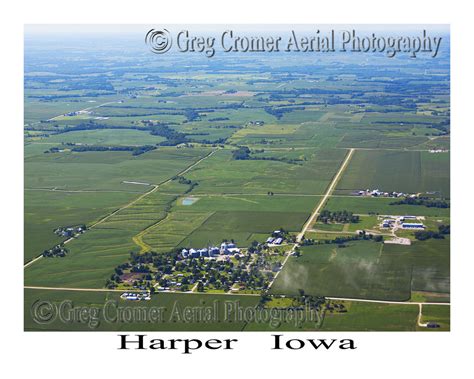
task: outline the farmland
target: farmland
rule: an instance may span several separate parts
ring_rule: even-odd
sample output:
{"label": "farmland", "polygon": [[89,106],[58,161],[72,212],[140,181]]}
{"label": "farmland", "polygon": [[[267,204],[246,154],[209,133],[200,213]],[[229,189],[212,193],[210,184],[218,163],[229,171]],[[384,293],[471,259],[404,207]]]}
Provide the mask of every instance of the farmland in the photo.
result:
{"label": "farmland", "polygon": [[385,300],[405,301],[411,299],[411,291],[421,291],[445,293],[449,292],[449,256],[446,252],[449,241],[431,241],[423,243],[417,242],[410,246],[388,245],[365,241],[350,243],[342,247],[336,245],[328,244],[303,248],[301,257],[289,261],[276,281],[272,291],[277,294],[296,294],[302,288],[307,294],[319,296],[325,295],[334,297],[351,298],[364,298]]}
{"label": "farmland", "polygon": [[[177,299],[185,306],[211,305],[217,300],[220,314],[228,299],[257,310],[302,308],[308,300],[324,319],[317,327],[313,321],[297,325],[286,322],[272,326],[255,322],[213,320],[209,323],[99,324],[97,330],[427,330],[417,324],[418,303],[450,302],[450,151],[449,58],[424,62],[416,60],[368,60],[363,66],[356,60],[323,55],[317,62],[305,55],[244,56],[238,65],[230,58],[188,60],[184,55],[164,55],[157,59],[135,43],[125,50],[113,40],[99,47],[81,45],[72,50],[37,39],[25,57],[24,169],[25,229],[25,330],[89,330],[84,324],[35,324],[28,309],[40,298],[59,304],[66,298],[83,307],[102,307],[109,299],[124,305],[172,308]],[[441,330],[449,330],[449,305],[423,305],[423,321],[439,322]],[[147,292],[152,298],[145,303],[123,300],[121,293]],[[403,226],[404,218],[423,227]],[[389,242],[399,237],[403,244]]]}
{"label": "farmland", "polygon": [[[369,188],[379,188],[384,191],[399,191],[412,193],[421,192],[436,192],[445,197],[449,197],[449,153],[433,154],[428,152],[384,151],[362,150],[356,153],[343,179],[338,186],[338,190],[355,190]],[[388,172],[396,173],[396,175],[387,175]],[[365,175],[360,175],[361,171]]]}

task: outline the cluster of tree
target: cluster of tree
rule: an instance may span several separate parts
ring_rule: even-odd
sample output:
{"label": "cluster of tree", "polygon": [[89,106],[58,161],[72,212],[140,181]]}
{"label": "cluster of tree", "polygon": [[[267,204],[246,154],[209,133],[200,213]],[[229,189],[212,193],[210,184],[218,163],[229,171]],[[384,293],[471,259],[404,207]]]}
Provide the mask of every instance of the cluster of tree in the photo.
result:
{"label": "cluster of tree", "polygon": [[65,85],[61,86],[57,91],[70,91],[85,90],[110,91],[114,91],[114,87],[105,77],[101,76],[91,76],[86,78],[88,79],[82,78],[79,82],[72,80],[67,80]]}
{"label": "cluster of tree", "polygon": [[116,126],[97,123],[93,120],[89,120],[89,121],[77,124],[73,126],[69,126],[59,130],[56,130],[56,134],[60,134],[75,131],[91,130],[114,129],[118,129],[123,130],[127,129],[138,130],[142,130],[145,128],[137,126],[131,125],[124,127],[120,127]]}
{"label": "cluster of tree", "polygon": [[171,128],[165,124],[158,124],[160,125],[155,125],[151,127],[150,134],[165,137],[167,140],[160,143],[160,145],[165,146],[176,146],[176,145],[189,142],[187,138],[187,134],[175,130]]}
{"label": "cluster of tree", "polygon": [[174,179],[172,180],[177,180],[178,182],[178,183],[187,185],[190,187],[183,193],[188,193],[198,185],[198,182],[187,179],[185,177],[181,176],[176,176],[172,178]]}
{"label": "cluster of tree", "polygon": [[242,146],[232,152],[233,159],[236,160],[246,160],[250,159],[250,149],[246,146]]}
{"label": "cluster of tree", "polygon": [[383,242],[383,235],[375,235],[367,233],[363,231],[358,234],[351,236],[343,236],[337,237],[331,240],[320,240],[308,239],[304,238],[301,244],[303,246],[315,245],[326,244],[336,244],[342,246],[347,242],[361,240],[372,240],[375,242]]}
{"label": "cluster of tree", "polygon": [[[98,152],[107,151],[131,151],[133,156],[137,156],[145,153],[152,150],[154,150],[158,147],[152,145],[134,146],[109,146],[87,145],[81,145],[79,146],[77,145],[73,147],[72,146],[71,151],[76,152],[81,152],[100,151]],[[48,150],[44,153],[56,153],[61,150],[57,147],[53,147]]]}
{"label": "cluster of tree", "polygon": [[358,223],[360,219],[358,215],[355,215],[351,212],[345,210],[339,211],[333,211],[325,210],[320,213],[317,220],[326,224],[330,222],[341,223]]}
{"label": "cluster of tree", "polygon": [[75,235],[76,234],[80,234],[84,233],[87,229],[87,227],[84,223],[80,225],[74,226],[67,226],[59,227],[54,230],[54,233],[59,236],[67,237],[71,237]]}
{"label": "cluster of tree", "polygon": [[300,164],[306,160],[299,158],[275,157],[260,157],[252,156],[248,159],[254,160],[273,161],[281,162],[291,164]]}
{"label": "cluster of tree", "polygon": [[[200,117],[199,112],[194,109],[186,109],[184,113],[185,117],[186,117],[188,122],[191,122],[196,120],[200,120]],[[213,109],[212,111],[214,111]]]}
{"label": "cluster of tree", "polygon": [[114,95],[117,93],[114,91],[99,91],[95,92],[89,92],[82,94],[78,95],[74,94],[54,95],[31,95],[28,97],[37,99],[41,102],[51,102],[56,100],[65,99],[77,98],[92,97],[96,97],[110,95]]}
{"label": "cluster of tree", "polygon": [[432,231],[416,231],[414,234],[416,239],[421,241],[426,240],[431,238],[438,239],[444,239],[446,235],[450,234],[450,225],[440,225],[438,228],[438,232]]}
{"label": "cluster of tree", "polygon": [[398,200],[394,202],[391,202],[390,205],[412,205],[425,206],[431,208],[449,208],[450,204],[446,201],[442,199],[432,199],[425,197],[417,197],[413,198],[409,197],[405,197],[404,199]]}
{"label": "cluster of tree", "polygon": [[[221,137],[223,138],[218,138],[213,140],[207,139],[203,139],[199,141],[195,141],[198,142],[199,142],[203,144],[215,145],[218,144],[224,144],[227,140],[227,138]],[[194,133],[193,135],[195,135]]]}
{"label": "cluster of tree", "polygon": [[48,250],[44,250],[42,254],[43,257],[64,257],[67,255],[68,251],[62,244],[59,244]]}
{"label": "cluster of tree", "polygon": [[[241,129],[241,126],[237,125],[212,125],[208,127],[210,128],[217,129]],[[211,121],[210,119],[209,121]]]}
{"label": "cluster of tree", "polygon": [[278,120],[282,118],[285,113],[289,113],[294,111],[297,110],[303,110],[306,108],[304,107],[264,107],[264,110],[271,115],[277,118]]}
{"label": "cluster of tree", "polygon": [[[233,160],[254,160],[271,161],[275,161],[287,163],[292,164],[299,164],[304,161],[304,159],[298,158],[276,157],[260,157],[253,155],[250,149],[246,146],[242,146],[238,147],[238,149],[233,151]],[[260,153],[264,150],[258,150],[260,151],[255,151],[255,153]]]}
{"label": "cluster of tree", "polygon": [[220,121],[226,121],[230,119],[227,117],[217,117],[215,118],[211,118],[207,121],[213,122]]}

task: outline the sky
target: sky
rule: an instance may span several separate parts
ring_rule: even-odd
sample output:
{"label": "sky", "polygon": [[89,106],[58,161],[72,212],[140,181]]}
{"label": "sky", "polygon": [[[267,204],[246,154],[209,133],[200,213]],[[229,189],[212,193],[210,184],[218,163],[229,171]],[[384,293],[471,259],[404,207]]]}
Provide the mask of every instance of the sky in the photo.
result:
{"label": "sky", "polygon": [[264,32],[268,33],[294,29],[310,31],[315,29],[339,29],[356,28],[361,31],[367,31],[402,32],[417,31],[424,29],[445,34],[449,33],[449,25],[413,25],[409,24],[403,25],[379,25],[375,24],[355,25],[333,24],[329,25],[319,24],[285,24],[280,25],[272,24],[257,24],[248,25],[242,24],[238,25],[232,24],[210,25],[188,24],[185,25],[161,24],[140,25],[134,24],[31,24],[25,24],[25,36],[60,34],[73,34],[77,35],[82,34],[88,35],[99,34],[113,34],[117,35],[132,34],[142,34],[152,28],[167,27],[177,29],[191,29],[194,31],[215,32],[232,28],[241,30],[243,29],[254,32]]}

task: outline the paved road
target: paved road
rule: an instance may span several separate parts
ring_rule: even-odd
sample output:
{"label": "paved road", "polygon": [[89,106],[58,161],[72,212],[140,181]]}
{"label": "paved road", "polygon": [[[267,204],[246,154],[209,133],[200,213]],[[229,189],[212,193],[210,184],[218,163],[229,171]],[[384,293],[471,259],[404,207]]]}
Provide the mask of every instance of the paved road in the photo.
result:
{"label": "paved road", "polygon": [[300,243],[306,232],[316,219],[327,200],[334,190],[343,172],[347,166],[354,152],[354,149],[350,149],[347,155],[326,191],[322,198],[303,227],[301,231],[296,238],[296,242],[286,256],[279,271],[275,275],[273,279],[269,284],[267,292],[273,284],[294,250]]}
{"label": "paved road", "polygon": [[[115,100],[117,101],[113,101],[91,106],[78,111],[71,111],[74,112],[81,112],[88,111],[92,109],[94,109],[107,105],[111,104],[120,103],[120,100]],[[53,117],[47,120],[48,121],[53,121],[58,118],[61,117],[65,116],[65,114],[61,114]]]}
{"label": "paved road", "polygon": [[[117,101],[113,101],[100,104],[91,106],[78,111],[70,111],[72,112],[89,111],[87,110],[98,108],[109,104],[118,103],[122,100],[115,100]],[[53,121],[58,118],[63,116],[66,114],[60,114],[49,119],[46,121]],[[24,125],[26,126],[30,126],[37,125],[41,123],[41,121],[37,121],[27,124]]]}
{"label": "paved road", "polygon": [[449,307],[450,303],[426,302],[422,302],[400,301],[394,301],[384,300],[368,299],[354,298],[332,297],[326,297],[326,299],[335,300],[345,301],[362,302],[376,303],[387,304],[395,304],[416,305],[445,305]]}
{"label": "paved road", "polygon": [[[117,289],[95,288],[82,288],[60,287],[53,287],[31,286],[24,286],[24,289],[42,290],[65,291],[91,292],[138,292],[141,290],[126,289],[128,290],[122,289]],[[226,296],[232,295],[228,293],[190,292],[192,291],[185,292],[179,291],[162,291],[155,294],[166,293],[181,294],[218,295],[228,295]],[[239,296],[253,296],[260,297],[260,294],[244,293],[240,293]]]}
{"label": "paved road", "polygon": [[296,239],[297,243],[300,243],[305,234],[308,229],[314,222],[318,216],[322,208],[325,204],[328,198],[334,190],[343,172],[347,166],[354,152],[354,149],[350,149],[344,161],[337,172],[327,190],[323,197],[317,206],[299,234]]}
{"label": "paved road", "polygon": [[[449,306],[450,303],[422,302],[396,301],[391,301],[370,299],[350,298],[330,297],[326,297],[326,299],[333,300],[357,302],[362,302],[386,304],[411,305],[417,305],[420,307],[423,305],[440,305]],[[60,287],[53,287],[31,286],[24,286],[25,289],[42,290],[65,291],[92,292],[126,292],[131,290],[116,289],[94,288],[82,288]],[[228,295],[235,296],[235,295],[227,293],[192,292],[170,291],[156,293],[159,295],[161,293],[192,294],[199,295]],[[252,294],[240,293],[239,296],[260,296],[260,294]]]}

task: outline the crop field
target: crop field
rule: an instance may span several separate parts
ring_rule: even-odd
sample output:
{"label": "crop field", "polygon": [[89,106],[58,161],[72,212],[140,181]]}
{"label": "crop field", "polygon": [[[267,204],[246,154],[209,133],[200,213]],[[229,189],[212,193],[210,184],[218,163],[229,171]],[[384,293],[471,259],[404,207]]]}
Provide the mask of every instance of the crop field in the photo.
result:
{"label": "crop field", "polygon": [[54,154],[41,154],[28,157],[25,161],[25,188],[30,189],[45,188],[67,190],[113,190],[143,192],[147,191],[150,187],[123,182],[137,182],[157,184],[166,180],[180,172],[205,155],[210,150],[192,149],[185,151],[178,151],[174,147],[160,151],[153,151],[133,158],[130,153],[126,152],[69,152]]}
{"label": "crop field", "polygon": [[392,198],[370,197],[344,196],[334,196],[330,198],[325,207],[326,209],[334,211],[341,211],[345,209],[349,209],[355,213],[362,214],[396,215],[413,215],[418,216],[445,217],[449,217],[449,208],[430,208],[423,206],[416,206],[403,204],[401,205],[391,205],[397,200]]}
{"label": "crop field", "polygon": [[415,331],[417,327],[418,305],[379,304],[375,303],[353,302],[342,302],[346,305],[347,313],[326,313],[322,326],[322,330],[327,331]]}
{"label": "crop field", "polygon": [[[446,306],[434,305],[423,305],[423,314],[421,322],[434,322],[438,324],[441,330],[448,331],[450,330],[450,307]],[[428,329],[419,327],[417,330],[425,331]]]}
{"label": "crop field", "polygon": [[289,261],[276,281],[272,291],[277,294],[296,294],[300,288],[310,295],[356,298],[405,301],[410,299],[412,291],[449,292],[449,240],[437,241],[431,241],[425,242],[417,242],[410,246],[380,244],[373,242],[352,242],[343,247],[331,244],[316,245],[302,248],[302,256]]}
{"label": "crop field", "polygon": [[383,245],[373,242],[354,242],[345,247],[339,247],[333,244],[302,248],[302,256],[289,261],[276,281],[272,289],[274,294],[297,294],[299,289],[303,289],[305,293],[317,296],[324,296],[377,299],[384,300],[408,300],[410,296],[411,267],[399,264],[384,252]]}
{"label": "crop field", "polygon": [[[434,154],[429,152],[409,151],[385,151],[361,150],[356,152],[348,169],[338,185],[338,190],[344,190],[379,189],[383,191],[394,191],[410,193],[429,192],[434,192],[446,197],[450,195],[449,180],[449,153],[443,153]],[[392,175],[388,173],[397,173]]]}
{"label": "crop field", "polygon": [[[202,247],[219,244],[224,239],[233,239],[239,243],[249,245],[254,238],[262,242],[275,230],[282,228],[290,232],[300,230],[303,224],[309,216],[309,213],[299,212],[268,212],[236,211],[232,212],[222,211],[218,211],[213,213],[202,225],[191,233],[180,245],[184,247]],[[261,237],[257,237],[260,233]]]}
{"label": "crop field", "polygon": [[[89,330],[88,325],[54,323],[46,326],[34,323],[28,310],[37,299],[49,298],[57,304],[67,298],[80,305],[101,307],[108,299],[123,305],[172,308],[177,300],[185,306],[211,305],[216,301],[221,311],[229,300],[257,309],[300,307],[309,298],[324,315],[322,330],[427,330],[417,325],[418,307],[414,302],[450,302],[450,60],[367,60],[362,67],[358,60],[321,56],[316,63],[308,54],[260,55],[240,60],[238,64],[229,56],[190,62],[185,55],[165,55],[159,60],[142,50],[143,41],[124,46],[106,42],[76,49],[29,38],[25,56],[24,147],[24,280],[25,290],[25,330]],[[215,320],[208,323],[182,323],[168,320],[157,324],[101,324],[93,330],[316,330],[314,321],[297,325]],[[423,306],[423,320],[439,322],[441,330],[449,330],[449,306]],[[382,215],[413,216],[423,227],[390,229],[381,225]],[[151,294],[150,301],[133,303],[119,298],[123,291],[144,291]],[[350,300],[328,300],[318,303],[317,297],[344,297]],[[402,244],[385,243],[398,236]],[[377,300],[381,303],[364,303],[356,299]],[[404,302],[386,305],[385,300]]]}
{"label": "crop field", "polygon": [[187,178],[198,181],[199,185],[193,192],[198,195],[202,193],[242,193],[247,194],[272,192],[277,193],[287,193],[319,195],[323,193],[344,157],[345,151],[341,150],[318,151],[307,160],[300,164],[292,164],[284,162],[268,160],[254,160],[246,161],[232,160],[232,152],[225,150],[220,150],[213,157],[189,172]]}
{"label": "crop field", "polygon": [[181,200],[176,203],[176,210],[180,212],[191,212],[211,210],[212,211],[226,211],[230,212],[237,211],[252,211],[283,212],[308,212],[322,197],[317,195],[311,196],[277,195],[269,196],[267,194],[255,195],[233,194],[224,195],[218,194],[214,194],[206,195],[200,194],[190,197],[196,200],[190,205],[183,205]]}
{"label": "crop field", "polygon": [[156,144],[165,140],[165,138],[160,136],[152,135],[147,131],[131,130],[119,130],[117,133],[117,129],[106,129],[102,130],[80,131],[73,131],[66,133],[54,135],[38,141],[46,144],[49,143],[65,144],[70,143],[94,145],[137,145]]}
{"label": "crop field", "polygon": [[109,274],[111,268],[126,261],[130,251],[140,251],[142,246],[133,240],[139,233],[150,226],[164,219],[167,214],[166,209],[177,197],[173,195],[159,193],[159,191],[139,200],[132,205],[112,215],[79,238],[75,239],[66,247],[74,252],[63,259],[44,259],[26,268],[25,285],[35,285],[58,286],[60,282],[66,286],[90,288],[101,287]]}
{"label": "crop field", "polygon": [[24,258],[26,262],[34,257],[40,255],[44,250],[61,241],[60,237],[53,233],[54,229],[63,225],[89,224],[95,221],[105,213],[111,212],[121,205],[133,200],[137,195],[133,193],[123,192],[99,192],[94,194],[82,192],[44,191],[25,191],[25,254]]}

